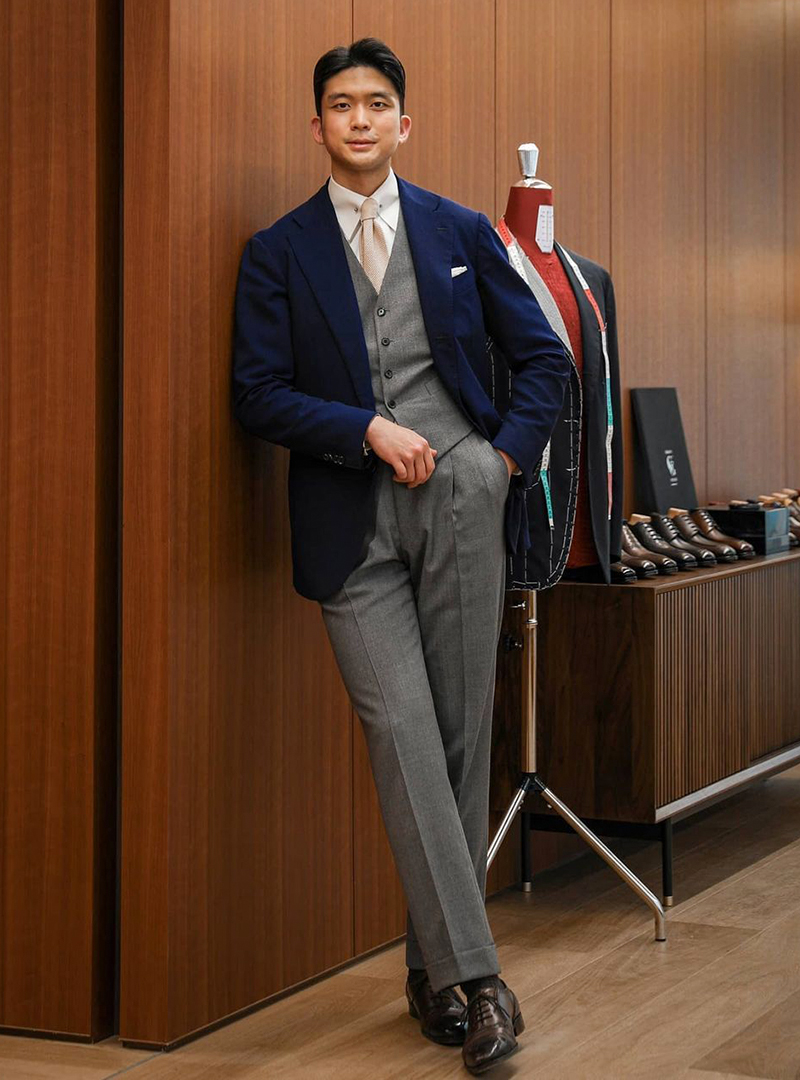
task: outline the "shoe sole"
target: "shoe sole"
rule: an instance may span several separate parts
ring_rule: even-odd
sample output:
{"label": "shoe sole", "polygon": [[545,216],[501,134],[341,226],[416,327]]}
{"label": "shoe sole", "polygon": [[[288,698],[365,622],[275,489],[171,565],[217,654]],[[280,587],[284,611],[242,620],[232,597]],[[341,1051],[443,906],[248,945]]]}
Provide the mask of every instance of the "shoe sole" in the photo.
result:
{"label": "shoe sole", "polygon": [[[474,1075],[482,1074],[497,1065],[506,1061],[520,1049],[519,1043],[515,1043],[507,1052],[492,1059],[476,1067],[471,1067],[465,1064],[467,1071]],[[514,1036],[520,1035],[525,1029],[525,1023],[521,1013],[514,1018],[513,1025]]]}

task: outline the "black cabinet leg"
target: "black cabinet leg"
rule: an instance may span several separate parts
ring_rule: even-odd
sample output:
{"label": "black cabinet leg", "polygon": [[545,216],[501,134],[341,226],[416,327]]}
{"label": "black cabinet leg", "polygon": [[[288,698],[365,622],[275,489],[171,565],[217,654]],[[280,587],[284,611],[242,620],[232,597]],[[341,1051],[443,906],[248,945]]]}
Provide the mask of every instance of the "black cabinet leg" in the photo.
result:
{"label": "black cabinet leg", "polygon": [[665,819],[661,825],[663,902],[665,907],[671,907],[673,903],[673,844],[672,819]]}

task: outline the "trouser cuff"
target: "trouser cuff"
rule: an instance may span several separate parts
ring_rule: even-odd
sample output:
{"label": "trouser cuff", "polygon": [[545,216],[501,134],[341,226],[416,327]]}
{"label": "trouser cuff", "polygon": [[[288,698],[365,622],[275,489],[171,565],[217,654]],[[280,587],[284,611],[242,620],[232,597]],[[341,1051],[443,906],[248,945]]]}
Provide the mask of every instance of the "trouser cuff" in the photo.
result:
{"label": "trouser cuff", "polygon": [[446,956],[439,960],[425,965],[431,986],[434,992],[474,979],[498,974],[501,970],[498,959],[496,948],[492,945]]}

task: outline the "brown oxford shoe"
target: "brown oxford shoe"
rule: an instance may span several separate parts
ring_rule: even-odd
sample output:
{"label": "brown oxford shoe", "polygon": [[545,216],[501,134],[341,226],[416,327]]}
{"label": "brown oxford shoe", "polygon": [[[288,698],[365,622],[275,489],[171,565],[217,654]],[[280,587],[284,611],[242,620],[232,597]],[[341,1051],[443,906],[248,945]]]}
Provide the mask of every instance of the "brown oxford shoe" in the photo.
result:
{"label": "brown oxford shoe", "polygon": [[519,1047],[516,1036],[522,1033],[525,1026],[518,1001],[514,993],[498,977],[497,985],[479,990],[469,1001],[467,1008],[467,1033],[462,1052],[464,1063],[470,1073],[479,1074],[510,1057]]}
{"label": "brown oxford shoe", "polygon": [[702,509],[697,508],[692,511],[690,515],[692,519],[697,525],[704,536],[711,540],[722,543],[726,543],[733,547],[739,559],[749,559],[755,557],[755,550],[752,544],[741,539],[727,536],[721,532],[710,513]]}
{"label": "brown oxford shoe", "polygon": [[464,1042],[467,1028],[465,1003],[455,989],[450,987],[435,993],[426,975],[422,981],[413,981],[408,977],[405,989],[410,1016],[420,1020],[421,1033],[434,1042],[445,1045],[460,1045]]}

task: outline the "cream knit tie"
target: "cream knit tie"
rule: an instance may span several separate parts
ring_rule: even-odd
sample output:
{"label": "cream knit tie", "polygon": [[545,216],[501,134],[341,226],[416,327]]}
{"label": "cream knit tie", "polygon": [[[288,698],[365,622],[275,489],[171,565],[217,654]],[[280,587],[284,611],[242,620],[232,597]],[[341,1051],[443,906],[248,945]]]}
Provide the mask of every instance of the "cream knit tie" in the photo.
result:
{"label": "cream knit tie", "polygon": [[362,202],[361,209],[360,260],[364,270],[377,292],[379,293],[389,258],[386,240],[380,224],[376,220],[378,209],[377,201],[373,197],[368,197]]}

